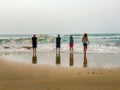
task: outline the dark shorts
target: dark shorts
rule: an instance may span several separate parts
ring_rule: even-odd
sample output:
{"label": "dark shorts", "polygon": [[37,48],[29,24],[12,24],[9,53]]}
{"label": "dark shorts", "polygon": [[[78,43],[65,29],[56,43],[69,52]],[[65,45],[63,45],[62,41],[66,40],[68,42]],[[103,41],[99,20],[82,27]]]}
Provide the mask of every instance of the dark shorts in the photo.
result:
{"label": "dark shorts", "polygon": [[87,46],[87,43],[84,43],[83,45],[84,47]]}
{"label": "dark shorts", "polygon": [[56,45],[56,48],[60,48],[60,45]]}
{"label": "dark shorts", "polygon": [[33,48],[37,48],[37,44],[33,44],[32,46]]}

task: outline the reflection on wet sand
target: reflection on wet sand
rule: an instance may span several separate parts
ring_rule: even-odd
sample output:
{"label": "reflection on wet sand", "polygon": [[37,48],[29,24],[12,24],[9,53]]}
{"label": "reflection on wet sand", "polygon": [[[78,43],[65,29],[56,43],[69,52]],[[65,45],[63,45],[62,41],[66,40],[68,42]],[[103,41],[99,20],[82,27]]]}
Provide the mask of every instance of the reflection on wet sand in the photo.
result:
{"label": "reflection on wet sand", "polygon": [[56,54],[56,63],[57,65],[61,63],[61,61],[60,54]]}
{"label": "reflection on wet sand", "polygon": [[32,59],[32,63],[35,64],[37,63],[37,56],[35,55],[33,55]]}
{"label": "reflection on wet sand", "polygon": [[84,57],[83,67],[87,67],[87,58],[85,54]]}
{"label": "reflection on wet sand", "polygon": [[73,66],[74,60],[74,58],[73,53],[70,53],[70,57],[69,64],[71,66]]}

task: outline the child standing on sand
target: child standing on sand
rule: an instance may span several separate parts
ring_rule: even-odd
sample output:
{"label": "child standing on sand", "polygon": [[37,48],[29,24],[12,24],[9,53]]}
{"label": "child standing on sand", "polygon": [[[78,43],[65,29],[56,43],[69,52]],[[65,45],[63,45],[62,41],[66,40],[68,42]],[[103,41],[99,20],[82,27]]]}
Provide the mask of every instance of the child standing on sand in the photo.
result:
{"label": "child standing on sand", "polygon": [[84,48],[84,55],[86,55],[87,47],[87,46],[89,43],[88,37],[87,33],[84,33],[82,40]]}

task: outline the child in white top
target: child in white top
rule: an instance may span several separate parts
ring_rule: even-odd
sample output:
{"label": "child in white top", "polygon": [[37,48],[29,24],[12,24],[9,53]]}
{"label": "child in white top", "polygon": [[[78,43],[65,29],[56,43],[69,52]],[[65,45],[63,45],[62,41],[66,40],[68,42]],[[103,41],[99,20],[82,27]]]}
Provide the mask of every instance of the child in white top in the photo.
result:
{"label": "child in white top", "polygon": [[86,55],[87,47],[87,46],[89,43],[88,36],[86,32],[83,36],[82,40],[84,48],[84,55]]}

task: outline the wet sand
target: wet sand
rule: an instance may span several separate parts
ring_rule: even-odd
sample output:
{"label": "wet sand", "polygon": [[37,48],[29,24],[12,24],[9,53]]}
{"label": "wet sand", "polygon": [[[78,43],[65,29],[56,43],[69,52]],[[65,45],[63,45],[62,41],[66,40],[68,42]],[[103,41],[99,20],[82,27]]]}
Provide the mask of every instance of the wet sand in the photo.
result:
{"label": "wet sand", "polygon": [[59,54],[54,53],[56,52],[37,52],[37,55],[35,56],[33,56],[32,51],[30,52],[19,52],[7,53],[0,56],[1,57],[12,61],[16,61],[21,63],[26,63],[30,64],[35,63],[33,64],[47,65],[56,66],[75,67],[84,68],[82,67],[87,68],[120,68],[120,55],[118,54],[108,54],[110,53],[104,54],[105,53],[97,54],[87,54],[86,58],[82,53],[76,53],[62,52]]}
{"label": "wet sand", "polygon": [[69,67],[53,66],[49,65],[33,64],[18,62],[9,60],[5,60],[1,58],[0,61],[0,90],[120,90],[120,69],[118,68],[107,68],[109,69],[101,68],[85,68]]}

